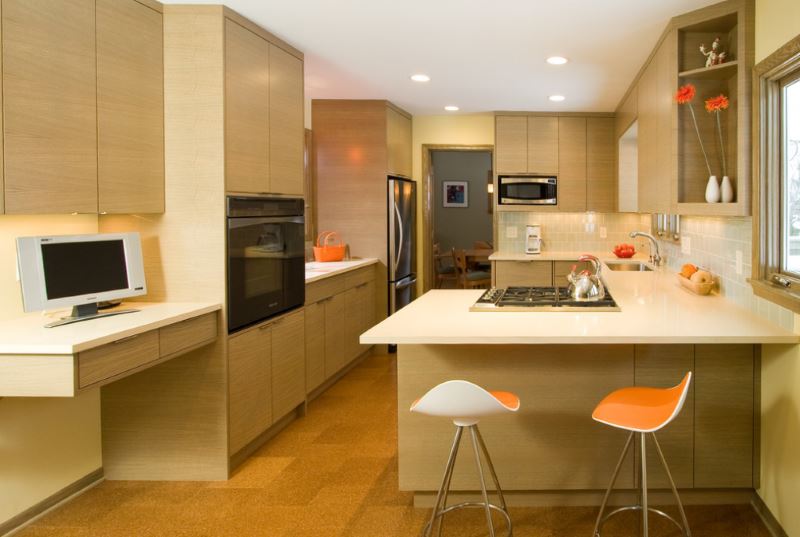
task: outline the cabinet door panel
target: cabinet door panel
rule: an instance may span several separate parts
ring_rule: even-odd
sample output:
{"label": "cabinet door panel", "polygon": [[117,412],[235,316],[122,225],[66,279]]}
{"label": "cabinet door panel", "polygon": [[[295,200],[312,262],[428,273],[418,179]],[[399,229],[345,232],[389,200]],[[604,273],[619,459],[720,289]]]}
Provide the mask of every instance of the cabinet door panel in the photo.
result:
{"label": "cabinet door panel", "polygon": [[614,135],[614,118],[604,118],[588,117],[587,122],[586,134],[587,182],[587,210],[599,212],[614,212],[616,208],[617,191],[616,184],[616,155],[616,145]]}
{"label": "cabinet door panel", "polygon": [[99,211],[110,213],[160,213],[164,211],[163,30],[161,14],[133,0],[97,0],[97,79],[98,179]]}
{"label": "cabinet door panel", "polygon": [[342,368],[345,362],[345,324],[344,320],[345,310],[345,293],[339,293],[326,300],[325,305],[325,379],[330,378]]}
{"label": "cabinet door panel", "polygon": [[305,351],[305,320],[304,311],[301,310],[290,314],[277,321],[273,326],[272,333],[272,399],[273,421],[276,421],[290,412],[305,400],[306,390]]}
{"label": "cabinet door panel", "polygon": [[272,424],[271,393],[271,329],[268,324],[263,326],[231,337],[228,344],[229,414],[230,452],[236,453]]}
{"label": "cabinet door panel", "polygon": [[411,177],[412,173],[411,152],[411,143],[412,125],[410,119],[392,108],[387,108],[387,150],[388,164],[387,168],[389,173],[401,175],[407,177]]}
{"label": "cabinet door panel", "polygon": [[232,21],[225,19],[225,152],[226,187],[229,192],[261,193],[270,192],[269,173],[270,142],[269,69],[269,43],[260,37]]}
{"label": "cabinet door panel", "polygon": [[559,117],[559,165],[558,188],[558,209],[562,212],[582,212],[586,210],[586,118],[580,117]]}
{"label": "cabinet door panel", "polygon": [[526,173],[528,169],[528,140],[527,136],[528,120],[525,116],[496,116],[496,139],[495,144],[497,173]]}
{"label": "cabinet door panel", "polygon": [[754,350],[752,345],[696,345],[695,366],[695,411],[696,429],[694,453],[695,459],[695,486],[699,488],[734,487],[749,488],[753,486],[754,415]]}
{"label": "cabinet door panel", "polygon": [[[687,372],[694,370],[694,347],[690,345],[637,345],[635,349],[635,385],[662,388],[667,388],[677,385]],[[692,385],[681,413],[674,421],[656,435],[677,486],[681,488],[692,488],[694,483],[694,385]],[[648,442],[648,485],[657,488],[669,488],[669,482],[652,443]],[[634,450],[637,455],[636,460],[639,465],[638,451]]]}
{"label": "cabinet door panel", "polygon": [[325,340],[326,336],[325,327],[325,305],[323,301],[305,306],[305,341],[306,363],[306,392],[310,393],[322,384],[325,380]]}
{"label": "cabinet door panel", "polygon": [[551,286],[553,279],[553,266],[551,261],[497,261],[495,264],[496,281],[495,286],[499,287],[522,286]]}
{"label": "cabinet door panel", "polygon": [[558,128],[558,118],[553,116],[541,117],[528,117],[527,136],[528,142],[527,171],[536,174],[558,174],[559,169],[558,162],[559,141]]}
{"label": "cabinet door panel", "polygon": [[5,0],[2,5],[3,94],[5,173],[5,200],[7,213],[96,213],[98,209],[97,198],[97,141],[95,35],[95,0],[77,0],[66,2],[54,2],[47,0]]}
{"label": "cabinet door panel", "polygon": [[345,342],[345,365],[353,360],[360,353],[360,346],[358,340],[360,333],[361,323],[362,303],[359,296],[359,289],[355,288],[350,288],[345,293],[345,328],[344,332]]}
{"label": "cabinet door panel", "polygon": [[304,142],[303,61],[275,46],[270,44],[269,49],[270,70],[269,75],[270,146],[270,193],[303,195],[303,150]]}

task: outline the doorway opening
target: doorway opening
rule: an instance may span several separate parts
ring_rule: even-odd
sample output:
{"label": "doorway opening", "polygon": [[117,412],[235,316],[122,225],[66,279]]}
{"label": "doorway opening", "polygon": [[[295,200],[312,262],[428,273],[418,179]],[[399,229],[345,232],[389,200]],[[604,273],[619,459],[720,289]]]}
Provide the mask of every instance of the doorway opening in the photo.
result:
{"label": "doorway opening", "polygon": [[[424,291],[436,288],[456,288],[464,286],[464,279],[459,277],[454,265],[453,250],[466,256],[465,260],[469,271],[490,272],[488,257],[493,247],[493,174],[492,165],[493,145],[423,145],[422,171],[424,204],[423,205]],[[484,286],[484,279],[476,279],[467,285]]]}

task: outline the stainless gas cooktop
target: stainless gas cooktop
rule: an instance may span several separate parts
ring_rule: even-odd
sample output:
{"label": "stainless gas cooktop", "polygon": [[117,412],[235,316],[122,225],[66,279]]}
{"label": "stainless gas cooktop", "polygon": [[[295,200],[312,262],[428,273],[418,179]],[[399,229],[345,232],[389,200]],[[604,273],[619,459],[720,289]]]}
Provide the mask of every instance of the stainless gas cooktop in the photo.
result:
{"label": "stainless gas cooktop", "polygon": [[604,298],[600,300],[584,301],[575,300],[570,297],[566,287],[510,287],[505,289],[499,288],[490,288],[470,307],[470,311],[479,312],[492,311],[515,312],[526,311],[524,312],[551,311],[573,312],[577,311],[588,312],[620,311],[619,307],[611,295],[607,290]]}

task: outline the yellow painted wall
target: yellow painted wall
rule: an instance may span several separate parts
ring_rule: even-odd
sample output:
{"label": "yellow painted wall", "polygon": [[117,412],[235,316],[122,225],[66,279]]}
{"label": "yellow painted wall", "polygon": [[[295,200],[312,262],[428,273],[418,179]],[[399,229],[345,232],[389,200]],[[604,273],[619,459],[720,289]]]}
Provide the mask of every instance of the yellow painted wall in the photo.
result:
{"label": "yellow painted wall", "polygon": [[[102,466],[99,390],[93,390],[76,398],[0,398],[0,524],[43,500]],[[23,315],[21,297],[16,275],[15,237],[32,235],[96,233],[98,225],[96,216],[88,215],[71,216],[0,216],[0,320],[7,319]]]}
{"label": "yellow painted wall", "polygon": [[[800,451],[800,349],[796,346],[765,346],[762,355],[761,438],[761,488],[757,491],[770,510],[790,537],[800,537]],[[800,33],[800,2],[796,0],[756,0],[756,62],[760,61]],[[800,333],[800,316],[795,316],[795,331]]]}
{"label": "yellow painted wall", "polygon": [[494,145],[494,116],[490,113],[486,114],[419,116],[414,116],[412,124],[412,155],[413,177],[417,182],[417,238],[418,290],[422,290],[424,283],[424,244],[422,228],[423,224],[423,210],[424,206],[422,176],[422,144],[478,145]]}

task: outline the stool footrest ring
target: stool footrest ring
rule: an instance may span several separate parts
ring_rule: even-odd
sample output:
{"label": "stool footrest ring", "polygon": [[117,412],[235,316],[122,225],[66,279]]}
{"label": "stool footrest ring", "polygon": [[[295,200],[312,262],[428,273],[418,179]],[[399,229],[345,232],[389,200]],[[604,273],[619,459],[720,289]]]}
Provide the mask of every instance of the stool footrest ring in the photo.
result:
{"label": "stool footrest ring", "polygon": [[[435,521],[437,519],[452,511],[468,508],[485,508],[486,504],[484,502],[468,501],[449,506],[437,512],[423,529],[423,535],[428,534],[426,533]],[[508,530],[507,537],[513,537],[511,518],[507,511],[501,507],[491,503],[487,504],[489,508],[502,514],[506,521]]]}
{"label": "stool footrest ring", "polygon": [[[642,511],[642,505],[634,505],[632,506],[625,506],[617,508],[606,515],[601,521],[597,531],[593,537],[601,537],[602,526],[612,517],[622,512],[629,511]],[[684,532],[684,527],[671,516],[663,511],[654,508],[648,507],[648,512],[658,515],[672,522],[681,532],[684,537],[691,537],[691,533]]]}

